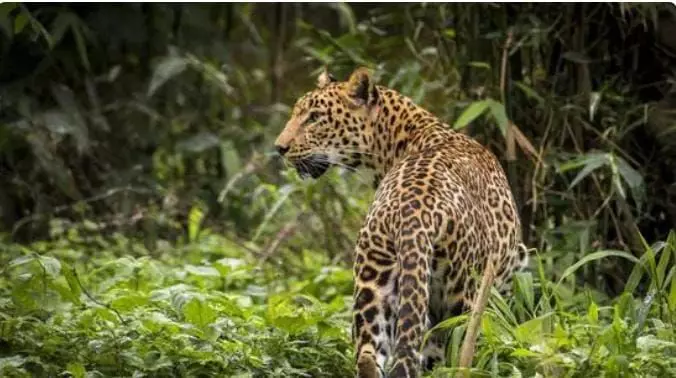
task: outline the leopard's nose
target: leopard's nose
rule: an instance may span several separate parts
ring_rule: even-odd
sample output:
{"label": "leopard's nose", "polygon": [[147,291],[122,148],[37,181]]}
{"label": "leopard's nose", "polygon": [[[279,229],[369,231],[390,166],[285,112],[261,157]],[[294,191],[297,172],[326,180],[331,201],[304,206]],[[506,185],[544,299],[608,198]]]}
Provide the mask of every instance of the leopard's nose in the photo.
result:
{"label": "leopard's nose", "polygon": [[275,147],[278,153],[282,156],[283,156],[288,152],[290,148],[289,147],[279,146],[281,145],[276,145]]}

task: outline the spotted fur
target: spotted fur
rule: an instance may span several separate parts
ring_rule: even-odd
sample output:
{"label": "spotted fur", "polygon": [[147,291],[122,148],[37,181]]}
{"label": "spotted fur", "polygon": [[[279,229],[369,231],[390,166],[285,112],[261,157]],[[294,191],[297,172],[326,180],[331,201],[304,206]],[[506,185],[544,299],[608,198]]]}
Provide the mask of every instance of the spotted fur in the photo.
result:
{"label": "spotted fur", "polygon": [[374,84],[368,71],[361,67],[352,73],[348,81],[337,81],[325,72],[318,79],[316,88],[297,100],[287,124],[276,141],[277,150],[304,176],[319,177],[331,166],[364,167],[375,170],[377,191],[356,243],[354,262],[355,283],[352,333],[355,342],[357,376],[362,377],[414,377],[445,358],[445,334],[434,334],[423,349],[423,333],[444,319],[472,308],[482,273],[489,263],[495,267],[495,284],[499,289],[509,288],[512,274],[527,264],[527,255],[518,248],[521,240],[521,226],[515,203],[503,170],[493,154],[477,142],[463,134],[454,132],[435,116],[397,91]]}

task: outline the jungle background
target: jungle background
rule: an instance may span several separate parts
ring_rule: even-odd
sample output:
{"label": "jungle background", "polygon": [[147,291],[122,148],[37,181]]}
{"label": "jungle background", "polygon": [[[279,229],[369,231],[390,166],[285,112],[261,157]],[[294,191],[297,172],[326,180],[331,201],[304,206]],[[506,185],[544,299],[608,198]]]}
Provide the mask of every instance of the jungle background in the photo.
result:
{"label": "jungle background", "polygon": [[[9,377],[190,376],[271,376],[340,377],[353,375],[350,335],[351,251],[373,193],[369,174],[332,170],[319,180],[302,180],[274,154],[273,143],[297,97],[311,89],[323,65],[342,80],[357,66],[371,67],[380,84],[397,89],[489,147],[503,162],[521,210],[526,244],[533,250],[530,270],[517,277],[512,297],[494,294],[483,320],[473,375],[499,377],[676,377],[676,232],[676,7],[669,4],[588,3],[584,4],[242,4],[0,4],[0,12],[0,375]],[[467,318],[460,316],[440,324],[450,339],[447,364],[430,374],[451,376]]]}

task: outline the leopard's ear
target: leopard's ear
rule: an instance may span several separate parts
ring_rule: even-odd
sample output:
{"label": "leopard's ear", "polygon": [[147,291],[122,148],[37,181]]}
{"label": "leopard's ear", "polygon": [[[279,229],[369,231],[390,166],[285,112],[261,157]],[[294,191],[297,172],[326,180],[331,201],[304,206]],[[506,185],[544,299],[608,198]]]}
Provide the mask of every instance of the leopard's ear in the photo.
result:
{"label": "leopard's ear", "polygon": [[365,66],[358,68],[351,74],[346,87],[346,95],[355,105],[359,106],[370,105],[374,103],[377,95],[371,74]]}
{"label": "leopard's ear", "polygon": [[327,85],[336,81],[337,81],[334,76],[329,73],[327,67],[324,67],[320,75],[318,76],[316,85],[319,89],[323,88]]}

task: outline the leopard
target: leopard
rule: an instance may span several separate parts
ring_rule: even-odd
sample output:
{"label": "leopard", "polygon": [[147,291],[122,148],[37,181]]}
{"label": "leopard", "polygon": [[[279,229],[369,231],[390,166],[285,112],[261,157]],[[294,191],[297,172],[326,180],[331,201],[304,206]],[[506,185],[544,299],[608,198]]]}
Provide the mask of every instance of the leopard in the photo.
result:
{"label": "leopard", "polygon": [[[528,266],[528,252],[523,248],[521,224],[517,206],[505,172],[495,154],[472,137],[451,127],[428,110],[397,90],[376,83],[371,69],[364,66],[355,68],[346,80],[339,80],[324,68],[316,80],[315,87],[297,99],[286,123],[274,142],[274,147],[281,158],[304,179],[318,179],[333,166],[352,171],[364,169],[373,172],[374,197],[358,234],[352,260],[354,283],[351,311],[351,328],[357,377],[419,377],[447,360],[448,334],[442,331],[429,332],[444,320],[473,310],[469,327],[479,327],[476,317],[486,304],[488,288],[495,287],[501,292],[508,292],[515,274]],[[476,330],[466,329],[462,352],[470,356],[463,361],[470,365]]]}

